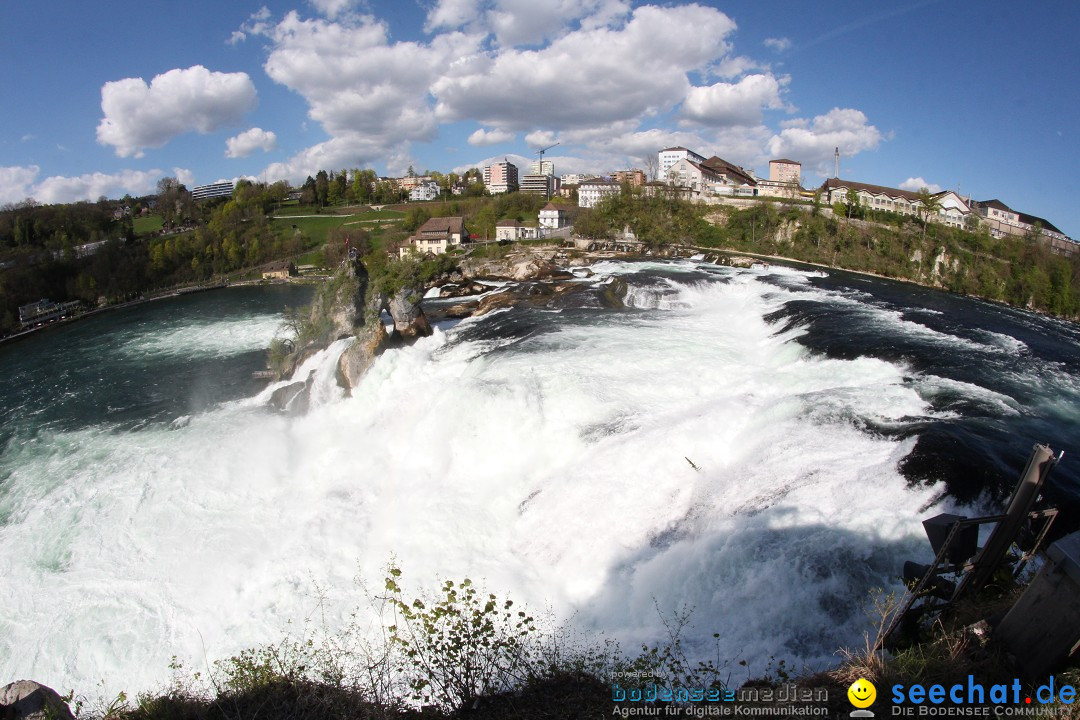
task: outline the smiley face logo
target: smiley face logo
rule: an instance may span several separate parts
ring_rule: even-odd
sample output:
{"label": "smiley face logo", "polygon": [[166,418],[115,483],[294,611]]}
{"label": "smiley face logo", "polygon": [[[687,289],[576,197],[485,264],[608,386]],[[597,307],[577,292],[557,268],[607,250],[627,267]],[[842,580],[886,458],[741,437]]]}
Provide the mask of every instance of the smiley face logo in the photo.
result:
{"label": "smiley face logo", "polygon": [[864,678],[859,678],[848,688],[848,698],[852,705],[857,708],[866,708],[873,704],[876,698],[876,690],[875,686]]}

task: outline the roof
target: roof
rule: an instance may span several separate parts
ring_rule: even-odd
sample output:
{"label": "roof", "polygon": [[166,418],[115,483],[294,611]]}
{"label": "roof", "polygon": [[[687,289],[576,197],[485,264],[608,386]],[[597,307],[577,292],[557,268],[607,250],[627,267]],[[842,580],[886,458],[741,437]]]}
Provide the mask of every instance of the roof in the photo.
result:
{"label": "roof", "polygon": [[756,185],[756,180],[740,167],[733,164],[714,155],[701,164],[718,173],[733,175],[740,179],[745,183],[751,185]]}
{"label": "roof", "polygon": [[591,179],[580,182],[579,186],[586,185],[616,186],[621,186],[621,184],[616,182],[612,181],[597,179]]}
{"label": "roof", "polygon": [[517,220],[501,220],[496,223],[496,227],[520,227],[523,225]]}
{"label": "roof", "polygon": [[1042,229],[1064,235],[1065,233],[1046,220],[1042,218],[1024,213],[1018,212],[1019,217],[1021,222],[1026,223],[1033,226],[1037,224],[1041,225]]}
{"label": "roof", "polygon": [[431,233],[460,234],[464,234],[464,225],[462,217],[458,216],[456,217],[443,217],[431,218],[426,222],[417,230],[417,234]]}
{"label": "roof", "polygon": [[660,151],[661,152],[678,151],[682,151],[693,152],[684,147],[678,146],[666,148]]}
{"label": "roof", "polygon": [[912,202],[919,200],[919,194],[909,191],[853,181],[844,180],[837,178],[828,178],[822,186],[822,190],[828,190],[840,188],[846,188],[853,189],[857,191],[864,191],[878,195],[887,195],[893,197],[901,197]]}
{"label": "roof", "polygon": [[563,211],[563,208],[555,205],[554,203],[548,202],[540,211]]}
{"label": "roof", "polygon": [[992,200],[981,201],[977,201],[977,205],[985,207],[1009,212],[1015,212],[1001,201],[996,199],[990,199]]}
{"label": "roof", "polygon": [[769,161],[771,165],[771,163],[781,163],[798,165],[802,166],[800,162],[788,159],[774,159]]}

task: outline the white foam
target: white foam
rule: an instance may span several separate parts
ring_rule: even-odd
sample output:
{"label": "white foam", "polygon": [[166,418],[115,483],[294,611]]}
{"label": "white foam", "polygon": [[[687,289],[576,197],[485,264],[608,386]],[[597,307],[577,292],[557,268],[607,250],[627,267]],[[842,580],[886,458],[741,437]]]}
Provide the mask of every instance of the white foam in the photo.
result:
{"label": "white foam", "polygon": [[123,356],[142,359],[151,359],[155,357],[224,357],[250,351],[264,350],[281,327],[281,315],[264,314],[241,318],[193,323],[186,323],[179,318],[166,328],[130,337],[126,331],[118,349]]}
{"label": "white foam", "polygon": [[[392,554],[412,581],[468,575],[539,609],[550,603],[558,615],[632,643],[664,636],[652,599],[665,611],[694,604],[697,639],[721,633],[723,658],[746,658],[760,668],[769,654],[821,666],[840,643],[859,640],[861,602],[872,585],[895,587],[899,564],[924,552],[920,510],[939,488],[910,489],[895,468],[911,446],[860,431],[858,420],[926,415],[931,409],[904,381],[904,369],[872,358],[847,361],[811,357],[796,341],[798,328],[778,336],[762,318],[780,307],[786,294],[744,272],[729,282],[674,282],[675,304],[659,313],[628,313],[586,326],[551,315],[557,329],[526,338],[506,352],[448,339],[490,314],[379,357],[349,399],[329,393],[304,417],[285,417],[248,402],[221,406],[178,425],[122,434],[91,430],[53,435],[3,458],[11,469],[0,500],[0,575],[0,622],[0,677],[32,677],[53,686],[141,690],[160,683],[173,654],[203,663],[279,637],[289,620],[303,619],[315,605],[315,584],[334,590],[326,607],[329,622],[341,622],[358,599],[352,591],[354,574],[375,582]],[[315,372],[315,387],[329,381],[337,347],[309,360],[300,372]]]}

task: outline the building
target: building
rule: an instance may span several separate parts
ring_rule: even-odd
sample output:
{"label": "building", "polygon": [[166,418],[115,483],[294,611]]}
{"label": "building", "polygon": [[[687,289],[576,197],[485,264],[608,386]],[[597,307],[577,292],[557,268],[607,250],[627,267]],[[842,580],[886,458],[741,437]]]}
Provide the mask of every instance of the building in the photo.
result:
{"label": "building", "polygon": [[296,274],[296,267],[291,263],[282,261],[270,264],[263,269],[262,275],[262,279],[266,280],[279,279],[287,279]]}
{"label": "building", "polygon": [[410,189],[409,196],[409,201],[430,201],[438,198],[440,194],[440,189],[437,183],[433,180],[428,180],[420,184],[415,185]]}
{"label": "building", "polygon": [[196,200],[218,197],[231,197],[234,190],[233,182],[229,181],[227,182],[220,182],[206,185],[196,186],[191,190],[192,198]]}
{"label": "building", "polygon": [[663,180],[667,178],[667,174],[670,167],[680,160],[687,159],[697,163],[701,163],[705,161],[704,157],[692,151],[680,146],[667,148],[658,152],[658,179]]}
{"label": "building", "polygon": [[77,301],[73,301],[62,303],[56,303],[46,299],[42,299],[36,302],[18,307],[20,324],[23,329],[33,326],[65,318],[75,313],[81,304]]}
{"label": "building", "polygon": [[645,173],[641,169],[618,170],[613,174],[612,178],[615,182],[622,183],[628,183],[633,187],[640,187],[644,185],[646,181]]}
{"label": "building", "polygon": [[536,239],[539,235],[538,228],[533,226],[527,226],[516,220],[504,220],[496,222],[496,233],[495,237],[497,241],[514,241],[526,239]]}
{"label": "building", "polygon": [[463,221],[463,217],[446,217],[432,218],[425,222],[410,239],[410,244],[402,248],[400,252],[402,256],[411,250],[422,254],[442,254],[452,247],[459,247],[468,237]]}
{"label": "building", "polygon": [[611,181],[595,179],[581,182],[578,186],[578,203],[579,207],[590,208],[594,207],[604,198],[621,193],[621,184]]}
{"label": "building", "polygon": [[531,162],[530,173],[534,175],[549,175],[554,176],[554,165],[553,161],[547,160],[544,161],[536,160]]}
{"label": "building", "polygon": [[538,218],[540,228],[556,230],[566,226],[567,223],[566,212],[560,207],[550,202],[540,210]]}
{"label": "building", "polygon": [[[860,205],[868,209],[921,217],[923,204],[918,193],[910,191],[835,178],[829,178],[821,187],[822,199],[830,204],[847,203],[849,190],[856,192]],[[928,220],[954,227],[965,228],[972,210],[967,202],[954,191],[943,191],[932,195],[937,201],[938,209]]]}
{"label": "building", "polygon": [[530,174],[522,177],[519,190],[524,193],[541,195],[546,198],[550,197],[558,191],[558,179],[551,175],[547,174]]}
{"label": "building", "polygon": [[691,195],[700,195],[706,193],[713,193],[716,186],[723,182],[721,175],[711,168],[688,158],[682,158],[670,166],[664,175],[665,181],[668,185],[687,189]]}
{"label": "building", "polygon": [[592,179],[594,176],[580,174],[574,173],[576,174],[566,174],[560,177],[561,183],[563,186],[570,185],[577,185],[587,180]]}
{"label": "building", "polygon": [[504,161],[484,168],[483,172],[484,186],[490,194],[497,194],[516,191],[519,186],[518,167],[504,159]]}
{"label": "building", "polygon": [[769,161],[769,180],[774,182],[787,183],[793,184],[797,186],[801,183],[801,163],[793,160],[783,159],[775,159]]}
{"label": "building", "polygon": [[719,157],[714,155],[700,164],[708,168],[718,175],[720,179],[713,189],[714,193],[718,195],[728,195],[742,197],[751,197],[757,194],[757,181],[752,173]]}
{"label": "building", "polygon": [[973,210],[979,218],[981,223],[987,226],[992,236],[999,238],[1007,236],[1023,236],[1037,233],[1048,241],[1052,252],[1064,255],[1072,255],[1078,252],[1077,243],[1048,221],[1039,217],[1013,210],[998,199],[972,202]]}

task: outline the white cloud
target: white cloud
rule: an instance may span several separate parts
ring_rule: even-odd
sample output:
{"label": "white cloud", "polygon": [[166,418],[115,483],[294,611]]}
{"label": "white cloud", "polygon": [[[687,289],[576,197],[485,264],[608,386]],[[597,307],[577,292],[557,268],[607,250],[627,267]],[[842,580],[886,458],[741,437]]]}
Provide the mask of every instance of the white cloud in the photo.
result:
{"label": "white cloud", "polygon": [[310,4],[320,13],[326,17],[332,19],[352,11],[358,4],[358,0],[309,0]]}
{"label": "white cloud", "polygon": [[928,189],[930,193],[936,193],[941,191],[942,187],[937,184],[928,182],[921,177],[910,177],[898,185],[899,189],[915,192],[919,192],[924,188]]}
{"label": "white cloud", "polygon": [[428,13],[425,26],[426,32],[432,32],[443,29],[457,29],[478,21],[482,16],[481,0],[438,0]]}
{"label": "white cloud", "polygon": [[236,29],[230,36],[226,43],[230,45],[236,45],[242,42],[246,39],[246,34],[242,31]]}
{"label": "white cloud", "polygon": [[36,135],[32,134],[24,134],[21,138],[21,142],[28,142],[33,140],[36,139]]}
{"label": "white cloud", "polygon": [[349,134],[336,137],[302,150],[285,161],[270,164],[263,173],[270,182],[284,179],[296,184],[300,183],[308,176],[315,176],[319,170],[344,169],[370,166],[377,159],[403,155],[403,147],[388,148],[378,141],[359,134]]}
{"label": "white cloud", "polygon": [[784,52],[792,47],[792,41],[786,37],[779,38],[768,38],[764,40],[763,44],[768,48],[780,53]]}
{"label": "white cloud", "polygon": [[866,115],[859,110],[835,108],[823,115],[816,116],[812,120],[798,119],[782,123],[783,129],[768,141],[768,151],[774,157],[787,157],[800,161],[805,168],[811,168],[826,176],[831,172],[834,150],[837,146],[843,156],[852,156],[863,151],[875,149],[885,137],[875,126],[869,124]]}
{"label": "white cloud", "polygon": [[710,86],[690,88],[682,107],[682,114],[686,120],[704,125],[725,126],[753,126],[761,123],[763,109],[780,109],[784,107],[781,97],[781,83],[772,75],[757,74],[746,76],[737,83],[717,83]]}
{"label": "white cloud", "polygon": [[[669,109],[681,101],[690,87],[688,73],[703,68],[725,55],[730,49],[723,39],[734,30],[735,24],[719,10],[695,5],[665,8],[649,6],[638,7],[623,28],[601,27],[573,31],[558,38],[539,51],[508,49],[476,55],[450,69],[432,85],[438,119],[449,121],[471,118],[506,129],[593,127],[631,117],[640,117]],[[686,33],[688,27],[696,28],[694,33]]]}
{"label": "white cloud", "polygon": [[189,188],[193,187],[195,183],[195,177],[194,173],[187,169],[178,167],[173,167],[173,176],[182,184]]}
{"label": "white cloud", "polygon": [[29,166],[0,166],[0,205],[18,202],[33,196],[31,185],[40,173],[40,167],[36,165]]}
{"label": "white cloud", "polygon": [[261,149],[265,152],[269,152],[277,148],[277,138],[274,132],[255,127],[226,140],[227,149],[225,155],[230,158],[242,158],[250,155],[257,150]]}
{"label": "white cloud", "polygon": [[368,17],[351,17],[337,23],[321,19],[304,20],[291,11],[281,22],[266,30],[272,41],[272,49],[264,67],[271,79],[301,94],[309,104],[309,116],[320,123],[332,137],[362,132],[376,142],[393,145],[403,141],[433,139],[437,126],[427,95],[434,79],[457,58],[472,51],[479,40],[459,33],[441,34],[429,44],[410,42],[389,43],[387,25]]}
{"label": "white cloud", "polygon": [[604,27],[626,16],[630,9],[627,2],[608,0],[545,0],[541,2],[534,0],[496,0],[495,5],[487,14],[487,20],[498,44],[504,46],[526,45],[537,46],[552,38],[566,33],[570,24],[579,20],[586,30]]}
{"label": "white cloud", "polygon": [[46,178],[34,187],[34,198],[43,203],[68,203],[83,200],[95,200],[101,196],[119,197],[127,193],[135,196],[153,193],[156,189],[157,181],[164,176],[160,169],[153,169],[148,171],[126,170],[111,174],[96,172],[72,177],[54,176]]}
{"label": "white cloud", "polygon": [[510,132],[498,129],[486,130],[480,128],[473,132],[467,140],[470,145],[477,146],[487,146],[512,141],[516,137],[515,133]]}
{"label": "white cloud", "polygon": [[209,133],[240,120],[256,104],[256,91],[248,75],[242,72],[234,73],[213,72],[200,65],[185,69],[174,69],[153,78],[149,85],[141,78],[129,78],[108,82],[101,88],[103,116],[97,128],[98,143],[114,146],[119,157],[142,157],[144,148],[160,148],[174,137],[187,132]]}

